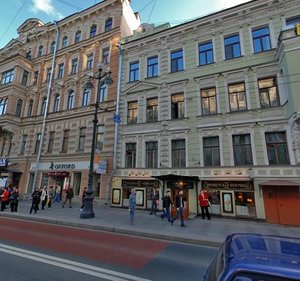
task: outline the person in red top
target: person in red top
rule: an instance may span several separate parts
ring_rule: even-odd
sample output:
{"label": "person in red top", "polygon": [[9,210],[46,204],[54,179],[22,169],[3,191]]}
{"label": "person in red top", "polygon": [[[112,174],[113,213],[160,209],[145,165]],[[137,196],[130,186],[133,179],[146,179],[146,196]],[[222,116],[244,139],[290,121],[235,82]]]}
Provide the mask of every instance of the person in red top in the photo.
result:
{"label": "person in red top", "polygon": [[198,195],[199,204],[201,208],[202,219],[205,219],[205,212],[208,219],[209,221],[211,218],[208,208],[210,205],[209,198],[207,192],[201,191],[200,190],[199,197]]}
{"label": "person in red top", "polygon": [[3,192],[1,196],[1,211],[4,211],[9,201],[9,194],[10,196],[8,189],[5,187],[4,186]]}

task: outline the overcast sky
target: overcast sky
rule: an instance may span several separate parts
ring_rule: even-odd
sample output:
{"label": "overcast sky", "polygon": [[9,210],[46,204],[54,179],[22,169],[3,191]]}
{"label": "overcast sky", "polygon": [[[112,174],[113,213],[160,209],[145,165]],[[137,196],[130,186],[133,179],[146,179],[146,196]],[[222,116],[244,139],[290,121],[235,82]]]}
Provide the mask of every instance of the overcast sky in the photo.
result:
{"label": "overcast sky", "polygon": [[[12,39],[17,37],[17,29],[27,18],[37,18],[46,23],[61,19],[69,15],[80,11],[101,1],[93,0],[5,0],[1,1],[0,20],[0,48],[2,48]],[[168,22],[174,25],[182,23],[188,20],[192,19],[249,1],[250,0],[163,0],[132,0],[131,5],[134,12],[140,13],[142,23],[150,23],[159,24]]]}

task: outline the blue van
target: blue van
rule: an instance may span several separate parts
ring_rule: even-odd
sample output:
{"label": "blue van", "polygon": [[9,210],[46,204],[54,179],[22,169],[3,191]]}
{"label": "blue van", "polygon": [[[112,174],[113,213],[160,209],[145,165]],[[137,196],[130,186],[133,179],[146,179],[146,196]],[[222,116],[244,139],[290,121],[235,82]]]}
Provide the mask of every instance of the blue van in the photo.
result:
{"label": "blue van", "polygon": [[241,234],[233,234],[228,236],[220,248],[218,252],[209,266],[204,277],[204,281],[291,281],[300,280],[300,238],[296,238],[268,235],[240,233]]}

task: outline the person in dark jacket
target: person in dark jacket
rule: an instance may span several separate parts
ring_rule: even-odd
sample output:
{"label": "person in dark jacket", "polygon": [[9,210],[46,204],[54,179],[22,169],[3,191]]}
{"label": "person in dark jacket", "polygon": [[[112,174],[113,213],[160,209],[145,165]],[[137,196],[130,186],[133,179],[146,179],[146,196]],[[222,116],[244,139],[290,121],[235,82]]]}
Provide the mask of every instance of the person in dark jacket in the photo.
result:
{"label": "person in dark jacket", "polygon": [[152,214],[156,215],[157,207],[158,207],[159,197],[159,192],[157,188],[153,188],[151,192],[151,212],[148,214],[152,215]]}
{"label": "person in dark jacket", "polygon": [[32,200],[32,204],[30,210],[30,214],[32,214],[33,209],[35,213],[36,213],[39,208],[40,199],[41,195],[41,191],[37,186],[31,195]]}
{"label": "person in dark jacket", "polygon": [[72,187],[67,187],[69,188],[65,191],[66,193],[65,199],[63,203],[62,207],[63,209],[65,205],[68,201],[69,203],[69,208],[72,208],[72,199],[74,195]]}
{"label": "person in dark jacket", "polygon": [[160,216],[163,221],[164,217],[166,217],[170,223],[171,221],[170,214],[170,210],[172,203],[170,195],[170,191],[168,190],[167,190],[165,195],[162,200],[163,202],[163,212]]}
{"label": "person in dark jacket", "polygon": [[172,220],[171,218],[171,223],[173,226],[174,221],[180,216],[181,222],[181,226],[184,227],[185,227],[184,220],[184,203],[185,199],[183,197],[183,190],[180,190],[177,195],[175,201],[175,206],[177,210],[176,213],[176,218],[175,216]]}
{"label": "person in dark jacket", "polygon": [[13,187],[13,190],[10,195],[9,200],[10,202],[11,212],[17,212],[18,207],[19,195],[18,189],[17,187]]}
{"label": "person in dark jacket", "polygon": [[87,195],[87,187],[84,187],[84,189],[82,195],[82,204],[80,208],[81,212],[83,210],[84,206],[84,200]]}

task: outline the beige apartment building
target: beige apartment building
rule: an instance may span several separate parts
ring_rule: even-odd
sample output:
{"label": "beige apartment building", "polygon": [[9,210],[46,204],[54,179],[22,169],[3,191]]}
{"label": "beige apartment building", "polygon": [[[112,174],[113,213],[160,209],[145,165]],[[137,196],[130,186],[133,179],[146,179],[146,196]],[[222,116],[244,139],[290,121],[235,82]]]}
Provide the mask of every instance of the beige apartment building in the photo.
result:
{"label": "beige apartment building", "polygon": [[[81,190],[88,184],[89,163],[90,159],[95,105],[97,93],[99,102],[95,160],[93,180],[93,187],[96,197],[107,201],[111,193],[109,189],[113,168],[114,133],[115,125],[113,117],[115,112],[118,80],[118,46],[121,37],[131,35],[140,24],[138,14],[133,13],[129,0],[107,0],[53,23],[44,23],[34,18],[26,20],[18,29],[18,38],[12,39],[0,52],[0,71],[1,75],[0,92],[0,174],[0,185],[18,185],[21,195],[30,194],[34,186],[47,186],[59,184],[65,187],[71,184],[76,195],[80,195]],[[100,67],[103,74],[110,71],[114,83],[110,86],[104,85],[97,75]],[[93,88],[89,89],[85,87],[87,82],[93,82]]]}
{"label": "beige apartment building", "polygon": [[299,121],[300,101],[299,89],[300,85],[300,9],[298,1],[256,0],[190,21],[178,26],[143,24],[132,35],[123,39],[121,58],[121,77],[122,93],[120,97],[117,154],[117,168],[112,181],[112,205],[123,207],[127,206],[131,187],[135,187],[137,191],[137,205],[143,210],[151,207],[150,189],[159,187],[161,197],[169,188],[173,198],[182,188],[187,201],[186,216],[199,214],[198,195],[200,190],[207,190],[211,199],[210,212],[215,215],[266,220],[275,223],[300,225],[300,188],[300,125]]}

